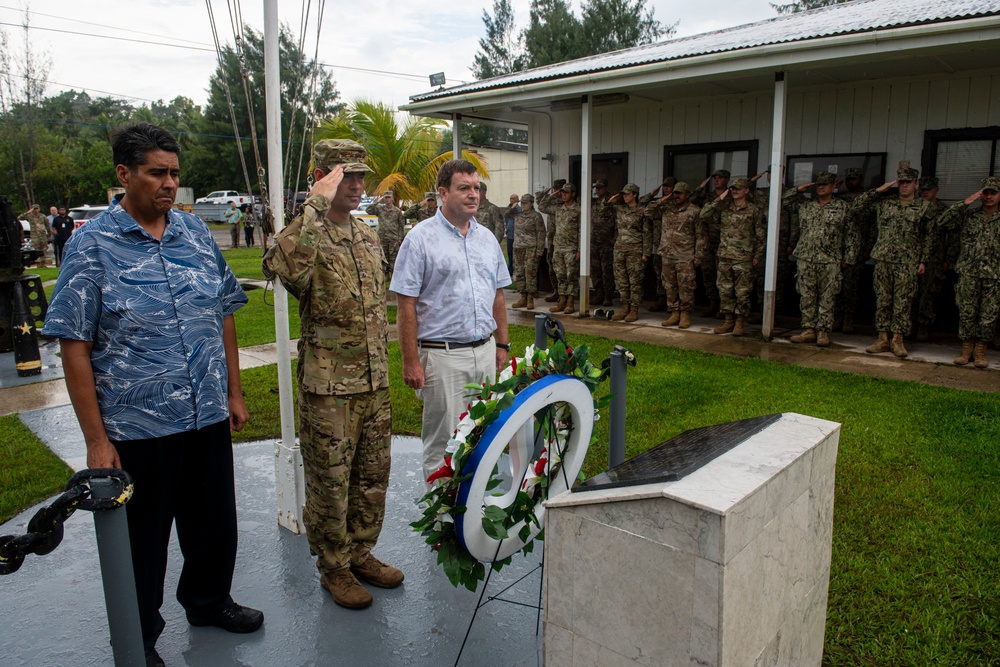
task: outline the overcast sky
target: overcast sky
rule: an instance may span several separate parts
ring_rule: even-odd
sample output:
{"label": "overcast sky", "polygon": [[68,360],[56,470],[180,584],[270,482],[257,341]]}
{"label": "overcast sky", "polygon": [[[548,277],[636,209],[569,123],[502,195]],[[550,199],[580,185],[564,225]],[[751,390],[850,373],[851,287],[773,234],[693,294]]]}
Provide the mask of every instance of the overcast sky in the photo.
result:
{"label": "overcast sky", "polygon": [[[199,104],[205,104],[207,83],[217,63],[205,0],[33,0],[29,35],[33,49],[52,58],[47,96],[72,88],[97,96],[110,95],[132,98],[134,104],[185,95]],[[478,40],[484,33],[482,11],[492,9],[492,1],[445,3],[433,0],[368,0],[348,3],[331,0],[326,5],[319,47],[319,61],[330,66],[342,100],[369,98],[397,105],[405,104],[410,96],[429,90],[427,74],[444,71],[451,85],[473,79],[469,67],[478,49]],[[665,24],[679,21],[678,37],[774,17],[775,13],[767,0],[735,0],[711,6],[713,16],[704,10],[710,6],[684,0],[660,0],[652,3],[656,18]],[[0,0],[0,22],[13,50],[23,50],[23,0]],[[229,13],[224,0],[211,0],[220,41],[234,43]],[[298,35],[302,2],[279,0],[279,16]],[[244,22],[262,31],[263,0],[242,0],[241,9]],[[316,0],[312,0],[313,9],[305,50],[310,55],[315,51]],[[529,0],[512,0],[520,27],[527,24]]]}

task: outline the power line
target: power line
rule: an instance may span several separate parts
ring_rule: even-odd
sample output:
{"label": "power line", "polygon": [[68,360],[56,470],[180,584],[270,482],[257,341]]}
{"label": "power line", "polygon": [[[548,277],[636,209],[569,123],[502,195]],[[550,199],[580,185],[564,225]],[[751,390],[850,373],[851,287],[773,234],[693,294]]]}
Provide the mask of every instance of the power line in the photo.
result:
{"label": "power line", "polygon": [[[80,20],[63,16],[48,14],[30,10],[30,15],[35,16],[41,16],[60,20],[69,21],[75,24],[90,25],[107,29],[108,27],[106,23],[99,23]],[[148,36],[158,37],[162,38],[164,35],[157,33],[149,33],[115,26],[116,31]],[[170,37],[174,40],[202,46],[206,46],[205,44],[197,41],[174,37]],[[22,8],[11,7],[0,4],[0,9],[5,9],[18,12],[23,12]],[[29,28],[32,27],[29,23]]]}

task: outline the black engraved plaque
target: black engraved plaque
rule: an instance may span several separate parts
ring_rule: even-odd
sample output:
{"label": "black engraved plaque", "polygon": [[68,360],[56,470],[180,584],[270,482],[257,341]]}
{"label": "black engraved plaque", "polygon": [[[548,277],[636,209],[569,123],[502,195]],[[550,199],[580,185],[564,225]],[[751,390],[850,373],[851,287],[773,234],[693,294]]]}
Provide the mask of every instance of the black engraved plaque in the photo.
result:
{"label": "black engraved plaque", "polygon": [[572,491],[587,491],[662,482],[677,481],[734,447],[778,420],[782,414],[777,413],[764,416],[695,429],[684,432],[615,467],[588,479],[574,487]]}

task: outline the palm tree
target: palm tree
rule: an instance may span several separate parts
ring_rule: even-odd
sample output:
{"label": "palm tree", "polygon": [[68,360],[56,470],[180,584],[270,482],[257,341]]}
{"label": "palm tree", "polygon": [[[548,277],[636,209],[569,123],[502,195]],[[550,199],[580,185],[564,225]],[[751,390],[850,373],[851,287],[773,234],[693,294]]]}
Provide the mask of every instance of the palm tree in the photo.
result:
{"label": "palm tree", "polygon": [[[424,192],[435,190],[437,172],[442,164],[452,158],[453,152],[438,153],[442,127],[446,125],[443,120],[423,117],[408,116],[401,125],[397,122],[395,110],[384,103],[366,100],[356,100],[348,105],[342,114],[322,121],[315,133],[315,140],[339,138],[353,139],[364,145],[368,153],[367,163],[375,172],[366,175],[366,191],[377,195],[390,190],[395,191],[397,200],[420,201]],[[464,150],[461,157],[473,163],[483,177],[489,177],[488,166],[481,156]]]}

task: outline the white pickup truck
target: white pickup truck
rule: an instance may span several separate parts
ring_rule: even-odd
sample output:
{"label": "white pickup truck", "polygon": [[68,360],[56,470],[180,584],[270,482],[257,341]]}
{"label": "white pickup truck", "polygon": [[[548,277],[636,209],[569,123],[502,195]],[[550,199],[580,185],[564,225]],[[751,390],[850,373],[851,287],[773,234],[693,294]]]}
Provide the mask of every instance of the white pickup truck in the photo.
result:
{"label": "white pickup truck", "polygon": [[213,191],[206,196],[196,200],[195,204],[228,204],[234,201],[238,206],[253,203],[253,197],[245,193],[240,193],[234,190]]}

